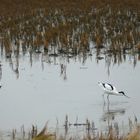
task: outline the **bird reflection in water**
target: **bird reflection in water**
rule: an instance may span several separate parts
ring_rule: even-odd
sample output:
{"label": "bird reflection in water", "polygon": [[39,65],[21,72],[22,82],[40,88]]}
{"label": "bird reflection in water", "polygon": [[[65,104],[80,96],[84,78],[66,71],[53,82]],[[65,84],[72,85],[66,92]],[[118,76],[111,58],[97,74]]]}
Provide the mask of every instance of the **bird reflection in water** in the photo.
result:
{"label": "bird reflection in water", "polygon": [[120,115],[124,115],[125,114],[125,110],[127,109],[123,108],[111,109],[110,107],[110,103],[108,100],[106,105],[105,103],[103,106],[103,114],[102,119],[103,121],[110,120],[115,120],[115,116]]}
{"label": "bird reflection in water", "polygon": [[116,135],[119,135],[119,126],[116,117],[121,116],[125,114],[126,110],[125,108],[119,108],[111,109],[111,107],[113,104],[114,103],[110,103],[108,100],[107,104],[103,104],[103,114],[101,118],[102,121],[108,124],[104,126],[107,126],[107,128],[104,128],[108,130],[106,131],[112,131],[112,128],[116,129],[115,130]]}

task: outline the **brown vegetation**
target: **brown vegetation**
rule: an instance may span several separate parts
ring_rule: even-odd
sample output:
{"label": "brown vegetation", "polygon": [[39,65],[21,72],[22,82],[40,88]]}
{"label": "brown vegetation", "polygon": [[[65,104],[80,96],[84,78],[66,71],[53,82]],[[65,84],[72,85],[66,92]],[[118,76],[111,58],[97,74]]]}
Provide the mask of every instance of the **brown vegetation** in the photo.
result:
{"label": "brown vegetation", "polygon": [[[19,53],[24,55],[28,52],[30,53],[31,57],[33,53],[40,53],[45,54],[51,57],[63,56],[69,59],[78,56],[83,57],[83,64],[87,57],[92,55],[93,51],[93,47],[96,48],[97,58],[100,58],[100,53],[102,52],[106,55],[115,57],[113,58],[115,63],[118,57],[121,62],[123,57],[125,60],[125,54],[132,52],[133,55],[139,54],[139,48],[140,34],[139,30],[140,26],[140,18],[139,9],[140,5],[138,0],[117,0],[113,1],[109,0],[62,0],[6,0],[1,0],[0,9],[0,44],[1,48],[0,52],[5,55],[6,58],[11,58],[13,53],[17,57]],[[91,49],[90,43],[94,44]]]}
{"label": "brown vegetation", "polygon": [[[119,128],[118,124],[112,125],[114,124],[109,125],[106,131],[103,132],[98,130],[95,126],[93,122],[90,122],[88,119],[84,122],[86,123],[79,123],[77,122],[73,124],[69,122],[68,117],[67,115],[66,118],[64,126],[63,124],[63,130],[59,131],[59,129],[62,129],[57,126],[55,130],[50,131],[47,124],[44,127],[38,134],[37,131],[37,127],[33,125],[31,131],[28,133],[25,132],[24,127],[25,126],[22,126],[20,135],[17,134],[19,133],[15,130],[13,130],[12,136],[12,140],[24,139],[33,140],[140,140],[140,126],[136,120],[133,123],[133,121],[129,119],[129,124],[128,129],[130,130],[123,130]],[[73,135],[70,131],[70,129],[74,129],[77,133],[76,133]],[[79,131],[78,130],[78,129],[83,130],[83,132]],[[125,133],[120,132],[122,131],[125,131]],[[82,128],[84,129],[79,129]],[[76,131],[75,129],[76,127]]]}
{"label": "brown vegetation", "polygon": [[114,0],[116,1],[108,0],[79,0],[59,0],[0,0],[0,11],[1,15],[4,14],[10,14],[14,13],[15,14],[19,14],[21,12],[29,11],[29,9],[38,8],[40,7],[45,8],[63,8],[68,10],[73,9],[74,11],[78,9],[76,8],[83,9],[88,9],[94,7],[92,6],[99,7],[104,6],[108,4],[109,4],[115,7],[121,6],[124,7],[138,8],[139,10],[140,5],[139,0]]}

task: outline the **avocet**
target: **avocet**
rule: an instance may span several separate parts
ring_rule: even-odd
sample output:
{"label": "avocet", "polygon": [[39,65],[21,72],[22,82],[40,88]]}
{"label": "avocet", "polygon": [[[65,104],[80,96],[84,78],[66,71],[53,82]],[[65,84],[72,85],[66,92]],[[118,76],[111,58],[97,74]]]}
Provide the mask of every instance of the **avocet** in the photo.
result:
{"label": "avocet", "polygon": [[107,98],[109,98],[109,95],[124,96],[130,98],[123,92],[125,91],[117,91],[117,89],[115,88],[116,87],[108,83],[104,83],[98,82],[98,85],[104,90],[104,94],[102,95],[107,94]]}

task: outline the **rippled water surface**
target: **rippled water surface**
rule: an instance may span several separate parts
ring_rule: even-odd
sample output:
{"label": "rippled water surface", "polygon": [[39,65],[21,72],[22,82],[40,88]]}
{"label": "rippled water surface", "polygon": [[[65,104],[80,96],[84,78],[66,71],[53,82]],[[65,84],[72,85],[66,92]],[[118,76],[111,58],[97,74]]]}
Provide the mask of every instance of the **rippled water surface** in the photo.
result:
{"label": "rippled water surface", "polygon": [[[139,60],[134,66],[134,57],[130,55],[126,55],[126,60],[118,63],[114,63],[114,60],[109,57],[106,59],[104,55],[102,60],[97,60],[95,53],[93,56],[89,56],[83,64],[83,58],[77,57],[68,59],[61,57],[50,57],[48,60],[47,56],[40,54],[33,54],[32,59],[28,53],[24,56],[21,55],[17,60],[14,56],[10,59],[6,59],[1,56],[1,68],[0,66],[2,88],[0,90],[0,130],[10,130],[14,128],[20,128],[23,124],[27,129],[31,127],[32,124],[36,124],[41,129],[48,120],[49,122],[49,126],[55,127],[58,119],[60,125],[64,125],[65,115],[69,115],[69,121],[74,124],[77,119],[79,123],[84,123],[87,118],[94,121],[96,127],[103,130],[107,128],[106,127],[110,123],[114,124],[116,121],[120,126],[123,124],[128,124],[128,118],[134,119],[135,115],[140,120],[139,102],[140,96],[139,92],[140,88],[139,84],[140,82],[139,76],[140,64]],[[107,101],[105,105],[102,96],[103,91],[98,86],[98,81],[111,83],[115,85],[117,89],[125,91],[130,98],[111,96],[109,104]]]}

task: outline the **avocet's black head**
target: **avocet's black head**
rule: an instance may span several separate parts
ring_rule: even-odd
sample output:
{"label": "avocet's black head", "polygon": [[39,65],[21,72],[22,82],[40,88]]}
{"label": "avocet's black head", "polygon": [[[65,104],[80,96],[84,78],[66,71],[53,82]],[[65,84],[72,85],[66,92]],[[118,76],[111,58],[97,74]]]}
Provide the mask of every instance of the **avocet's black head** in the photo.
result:
{"label": "avocet's black head", "polygon": [[129,98],[131,98],[127,96],[123,91],[119,91],[120,95],[121,93],[122,95],[128,97]]}
{"label": "avocet's black head", "polygon": [[119,91],[119,93],[125,96],[125,93],[123,91]]}

